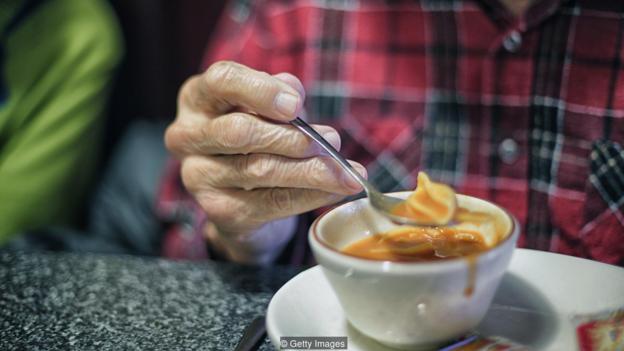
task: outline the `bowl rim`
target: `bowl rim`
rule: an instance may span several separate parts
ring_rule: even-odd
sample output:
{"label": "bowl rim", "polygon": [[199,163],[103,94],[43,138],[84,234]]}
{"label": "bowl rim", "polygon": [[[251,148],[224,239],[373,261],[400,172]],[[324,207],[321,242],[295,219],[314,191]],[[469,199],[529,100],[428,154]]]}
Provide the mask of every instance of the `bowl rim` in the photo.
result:
{"label": "bowl rim", "polygon": [[[403,262],[384,260],[378,260],[354,256],[346,254],[328,244],[319,237],[318,228],[321,221],[335,211],[343,207],[352,206],[359,201],[367,201],[366,197],[347,202],[329,210],[323,213],[315,219],[309,229],[308,238],[312,250],[315,255],[318,253],[326,254],[334,262],[344,266],[377,272],[400,273],[411,272],[415,270],[420,271],[428,271],[433,270],[437,271],[444,268],[452,269],[458,267],[465,267],[467,262],[472,258],[476,264],[484,260],[487,260],[500,254],[504,247],[514,244],[514,248],[520,231],[518,222],[516,218],[504,208],[492,202],[472,196],[461,194],[456,195],[462,197],[485,202],[501,210],[507,217],[510,221],[511,226],[508,235],[494,246],[488,250],[467,256],[457,257],[437,261],[413,262]],[[397,192],[387,193],[390,195],[397,195],[404,194],[412,191],[401,191]]]}

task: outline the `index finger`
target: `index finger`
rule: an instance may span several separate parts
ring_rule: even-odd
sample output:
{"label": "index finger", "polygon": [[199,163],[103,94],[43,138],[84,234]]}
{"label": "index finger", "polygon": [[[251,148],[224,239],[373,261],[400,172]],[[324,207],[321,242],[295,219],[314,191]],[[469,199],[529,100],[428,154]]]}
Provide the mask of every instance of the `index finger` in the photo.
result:
{"label": "index finger", "polygon": [[179,100],[180,109],[188,108],[195,112],[202,112],[212,117],[230,112],[236,108],[241,107],[255,112],[264,117],[280,121],[289,121],[296,117],[303,104],[303,100],[298,91],[284,81],[272,76],[267,73],[258,71],[237,63],[228,61],[220,61],[210,66],[203,74],[190,78],[181,89]]}

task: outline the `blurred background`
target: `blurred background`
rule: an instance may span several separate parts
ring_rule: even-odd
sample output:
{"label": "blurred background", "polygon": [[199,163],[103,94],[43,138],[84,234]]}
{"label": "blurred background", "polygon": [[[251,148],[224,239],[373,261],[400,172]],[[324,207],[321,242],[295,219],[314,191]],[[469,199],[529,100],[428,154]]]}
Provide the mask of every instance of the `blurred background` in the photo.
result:
{"label": "blurred background", "polygon": [[[200,63],[228,0],[199,1],[195,0],[0,0],[0,143],[0,220],[0,248],[74,250],[159,254],[160,242],[168,225],[177,218],[157,219],[156,200],[167,160],[163,139],[164,127],[175,118],[178,89],[186,79],[200,70]],[[123,46],[120,51],[115,21],[120,25]],[[121,50],[121,63],[117,64]]]}
{"label": "blurred background", "polygon": [[177,90],[185,79],[198,71],[203,52],[209,42],[221,13],[227,0],[200,1],[196,0],[110,0],[122,29],[125,42],[125,55],[118,74],[111,100],[106,130],[104,161],[108,160],[112,148],[129,124],[138,118],[153,120],[171,120],[175,115]]}

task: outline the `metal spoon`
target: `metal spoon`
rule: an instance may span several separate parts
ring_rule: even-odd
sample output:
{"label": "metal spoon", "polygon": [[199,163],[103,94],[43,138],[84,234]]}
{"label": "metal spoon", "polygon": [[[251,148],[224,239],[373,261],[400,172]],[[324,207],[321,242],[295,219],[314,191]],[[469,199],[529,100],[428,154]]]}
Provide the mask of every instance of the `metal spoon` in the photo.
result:
{"label": "metal spoon", "polygon": [[396,206],[405,200],[386,195],[377,190],[377,189],[357,172],[337,150],[307,123],[298,117],[289,122],[316,142],[329,153],[332,158],[338,162],[340,166],[362,185],[373,208],[396,223],[417,226],[439,226],[439,224],[427,223],[416,221],[414,219],[393,214],[392,211]]}
{"label": "metal spoon", "polygon": [[258,350],[262,343],[266,335],[265,318],[264,316],[259,316],[254,319],[245,329],[241,338],[238,344],[235,349],[235,351],[253,351]]}

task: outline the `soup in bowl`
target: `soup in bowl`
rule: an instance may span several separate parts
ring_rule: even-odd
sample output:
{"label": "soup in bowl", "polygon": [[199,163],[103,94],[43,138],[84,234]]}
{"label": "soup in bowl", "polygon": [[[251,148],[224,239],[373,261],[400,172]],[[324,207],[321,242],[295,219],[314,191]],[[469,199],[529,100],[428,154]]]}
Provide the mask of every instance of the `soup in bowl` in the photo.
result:
{"label": "soup in bowl", "polygon": [[[477,198],[457,194],[453,225],[421,229],[399,226],[374,210],[365,198],[341,205],[320,216],[310,228],[309,241],[316,259],[337,296],[351,325],[363,334],[391,347],[406,349],[431,349],[444,344],[470,331],[483,319],[510,261],[519,233],[519,228],[514,218],[503,209],[489,202]],[[408,198],[412,192],[393,193],[397,197]]]}

